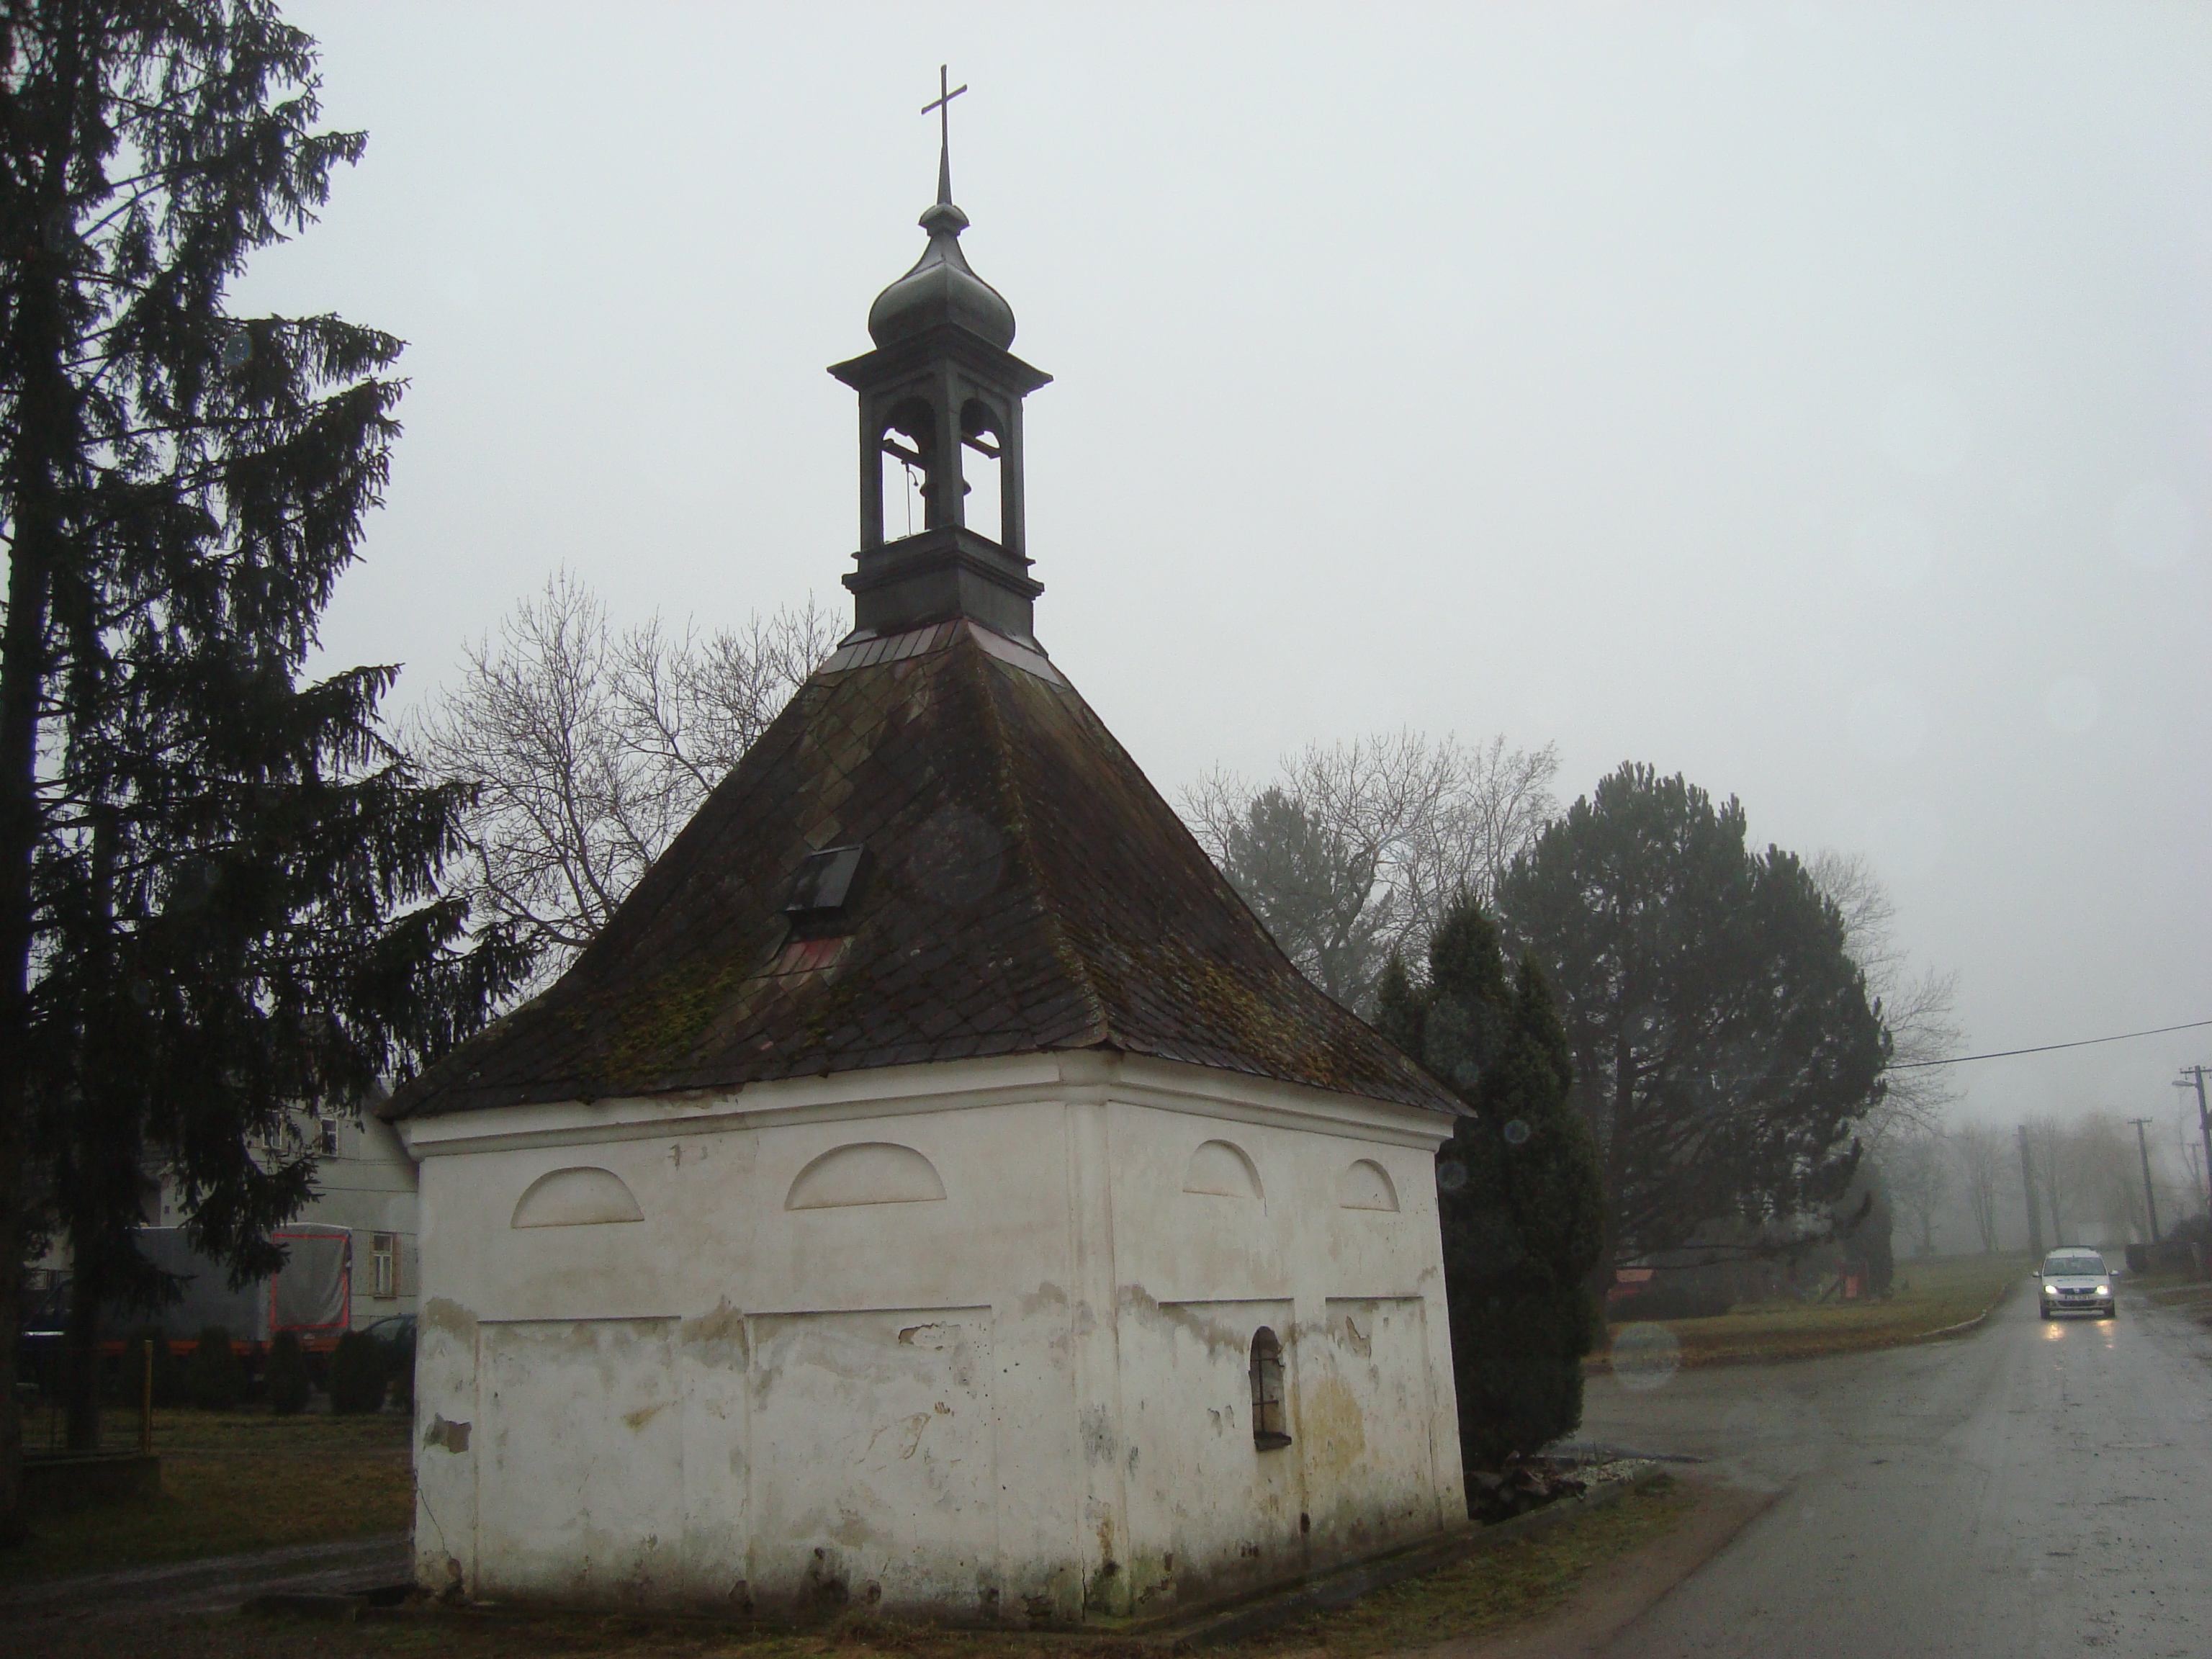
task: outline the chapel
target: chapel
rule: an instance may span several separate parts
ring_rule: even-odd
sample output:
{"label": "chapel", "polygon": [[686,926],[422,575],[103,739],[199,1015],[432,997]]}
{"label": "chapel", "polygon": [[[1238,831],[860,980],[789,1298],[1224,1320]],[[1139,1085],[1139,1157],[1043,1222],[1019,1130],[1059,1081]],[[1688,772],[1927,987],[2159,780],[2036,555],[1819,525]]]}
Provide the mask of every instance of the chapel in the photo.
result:
{"label": "chapel", "polygon": [[856,623],[564,975],[386,1103],[422,1171],[414,1548],[421,1583],[479,1598],[687,1607],[779,1618],[848,1606],[1004,1626],[1066,1627],[1183,1611],[1466,1526],[1432,1159],[1462,1109],[1417,1066],[1302,978],[1039,642],[1024,521],[1024,401],[1050,378],[1012,354],[1014,313],[963,256],[945,146],[920,260],[873,302],[868,351],[830,369],[859,400],[859,549],[849,574]]}

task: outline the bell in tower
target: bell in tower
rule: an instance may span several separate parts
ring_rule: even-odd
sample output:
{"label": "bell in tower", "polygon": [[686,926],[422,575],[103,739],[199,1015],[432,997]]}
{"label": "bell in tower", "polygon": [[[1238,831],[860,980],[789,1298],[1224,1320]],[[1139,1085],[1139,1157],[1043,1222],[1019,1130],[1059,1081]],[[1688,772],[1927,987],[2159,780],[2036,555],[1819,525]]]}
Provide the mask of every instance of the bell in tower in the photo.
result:
{"label": "bell in tower", "polygon": [[[1006,301],[970,270],[957,240],[969,220],[951,200],[949,173],[949,105],[965,88],[943,89],[939,100],[925,108],[940,112],[941,142],[938,199],[919,220],[929,242],[915,266],[877,297],[867,319],[875,349],[829,371],[859,394],[860,534],[856,570],[843,580],[855,596],[858,633],[885,635],[941,621],[966,617],[1024,642],[1033,637],[1033,600],[1042,586],[1029,576],[1024,547],[1022,400],[1052,378],[1011,354],[1016,321]],[[885,458],[918,479],[922,522],[887,523]],[[975,498],[971,475],[992,475],[996,500]],[[971,526],[971,516],[996,534]]]}

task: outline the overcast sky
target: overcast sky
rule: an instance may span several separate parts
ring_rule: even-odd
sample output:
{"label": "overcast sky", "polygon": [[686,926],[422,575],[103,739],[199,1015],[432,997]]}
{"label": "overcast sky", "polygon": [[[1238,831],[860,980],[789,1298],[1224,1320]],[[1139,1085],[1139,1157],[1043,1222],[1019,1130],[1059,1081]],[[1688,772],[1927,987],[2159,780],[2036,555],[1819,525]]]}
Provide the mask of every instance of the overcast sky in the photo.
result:
{"label": "overcast sky", "polygon": [[[240,305],[337,311],[408,339],[405,425],[388,500],[325,626],[331,661],[404,661],[400,709],[432,693],[474,637],[565,563],[629,622],[659,611],[712,627],[816,595],[843,613],[856,515],[852,395],[822,369],[865,349],[868,301],[915,258],[934,182],[936,65],[974,88],[954,106],[953,176],[972,264],[1016,308],[1018,353],[1057,378],[1029,401],[1030,526],[1042,642],[1167,794],[1216,763],[1259,775],[1290,749],[1402,726],[1560,746],[1566,798],[1632,758],[1744,800],[1758,841],[1866,852],[1892,886],[1916,957],[1958,970],[1973,1045],[1999,1049],[2212,1017],[2212,9],[2123,4],[1376,7],[561,6],[295,1],[287,12],[323,42],[327,119],[371,135],[318,229],[258,264]],[[2102,1106],[2177,1122],[2176,1065],[2212,1056],[2205,1031],[1964,1070],[1969,1111],[1998,1119]]]}

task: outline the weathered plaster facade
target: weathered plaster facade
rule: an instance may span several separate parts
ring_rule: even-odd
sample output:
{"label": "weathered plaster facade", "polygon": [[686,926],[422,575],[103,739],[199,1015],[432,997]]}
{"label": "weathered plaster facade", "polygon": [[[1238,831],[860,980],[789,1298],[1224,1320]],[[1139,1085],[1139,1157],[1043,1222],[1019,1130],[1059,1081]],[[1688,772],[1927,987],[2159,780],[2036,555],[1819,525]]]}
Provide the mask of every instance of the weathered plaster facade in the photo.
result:
{"label": "weathered plaster facade", "polygon": [[[421,1582],[483,1595],[793,1613],[845,1602],[966,1620],[1062,1624],[1190,1606],[1465,1523],[1434,1193],[1433,1152],[1451,1125],[1437,1112],[1154,1059],[1083,1051],[901,1066],[754,1084],[726,1092],[461,1112],[405,1122],[423,1189],[416,1547]],[[1280,1338],[1287,1446],[1255,1445],[1249,1355],[1261,1327]]]}

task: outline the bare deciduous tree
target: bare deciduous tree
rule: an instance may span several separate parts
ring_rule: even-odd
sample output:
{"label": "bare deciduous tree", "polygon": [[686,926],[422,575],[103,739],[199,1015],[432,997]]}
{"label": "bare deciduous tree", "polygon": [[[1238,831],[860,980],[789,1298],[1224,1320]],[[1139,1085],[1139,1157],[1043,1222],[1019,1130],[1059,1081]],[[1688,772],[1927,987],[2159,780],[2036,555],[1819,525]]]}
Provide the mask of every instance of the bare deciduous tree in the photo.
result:
{"label": "bare deciduous tree", "polygon": [[1837,904],[1844,920],[1848,952],[1863,972],[1893,1044],[1884,1103],[1864,1128],[1868,1145],[1879,1147],[1892,1134],[1938,1132],[1945,1109],[1958,1097],[1948,1068],[1924,1063],[1950,1058],[1964,1047],[1964,1033],[1955,1016],[1957,975],[1928,969],[1915,972],[1896,937],[1894,902],[1864,857],[1827,849],[1808,861],[1808,867],[1822,892]]}
{"label": "bare deciduous tree", "polygon": [[426,774],[472,785],[477,798],[467,817],[469,896],[477,917],[507,921],[538,954],[532,988],[541,988],[599,931],[629,890],[832,647],[835,624],[812,605],[752,619],[742,631],[672,633],[657,617],[638,629],[615,632],[598,597],[565,570],[468,649],[461,678],[410,725],[406,746]]}
{"label": "bare deciduous tree", "polygon": [[1999,1247],[1999,1191],[2008,1173],[2017,1172],[2017,1163],[2010,1137],[1991,1125],[1972,1121],[1952,1132],[1951,1139],[1964,1191],[1984,1254],[1995,1254]]}
{"label": "bare deciduous tree", "polygon": [[1555,748],[1511,750],[1501,736],[1474,747],[1408,730],[1330,745],[1316,744],[1284,761],[1280,777],[1264,787],[1218,770],[1183,791],[1180,809],[1196,836],[1293,960],[1322,990],[1348,1006],[1365,1010],[1382,966],[1392,951],[1418,960],[1442,915],[1462,890],[1488,904],[1504,868],[1558,811],[1548,786],[1559,766]]}
{"label": "bare deciduous tree", "polygon": [[2071,1136],[2067,1127],[2049,1119],[2035,1119],[2024,1126],[2036,1184],[2041,1190],[2030,1197],[2030,1204],[2041,1203],[2049,1229],[2046,1243],[2052,1249],[2074,1242],[2066,1221],[2071,1207],[2073,1165]]}
{"label": "bare deciduous tree", "polygon": [[1917,1233],[1919,1256],[1931,1256],[1936,1253],[1935,1238],[1936,1220],[1952,1188],[1954,1153],[1948,1137],[1938,1132],[1912,1127],[1891,1135],[1881,1154],[1882,1166],[1894,1205]]}
{"label": "bare deciduous tree", "polygon": [[2148,1239],[2149,1229],[2139,1160],[2132,1133],[2112,1113],[2099,1112],[2082,1119],[2075,1131],[2077,1180],[2081,1190],[2080,1206],[2088,1214],[2112,1227],[2123,1228],[2138,1243]]}
{"label": "bare deciduous tree", "polygon": [[1549,743],[1536,750],[1509,749],[1503,736],[1494,736],[1486,743],[1462,750],[1448,738],[1444,746],[1455,762],[1456,786],[1433,818],[1415,824],[1398,866],[1407,920],[1395,945],[1408,960],[1417,959],[1444,915],[1462,891],[1492,910],[1498,884],[1514,860],[1559,813],[1559,804],[1548,787],[1559,766],[1556,746]]}

